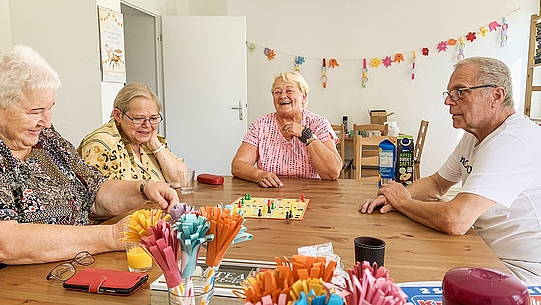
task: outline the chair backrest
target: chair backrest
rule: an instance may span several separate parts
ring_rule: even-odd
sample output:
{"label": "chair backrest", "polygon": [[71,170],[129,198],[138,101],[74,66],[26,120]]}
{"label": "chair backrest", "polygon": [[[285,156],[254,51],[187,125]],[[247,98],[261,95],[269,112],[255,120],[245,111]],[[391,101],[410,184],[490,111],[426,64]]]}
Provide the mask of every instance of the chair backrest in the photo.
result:
{"label": "chair backrest", "polygon": [[336,132],[339,139],[340,154],[342,161],[341,178],[344,178],[344,172],[345,152],[345,143],[344,126],[345,125],[342,124],[338,125],[331,125],[334,131]]}
{"label": "chair backrest", "polygon": [[[385,130],[386,126],[377,124],[370,124],[360,125],[354,124],[353,126],[353,130],[351,131],[355,136],[353,137],[354,141],[353,146],[356,147],[356,141],[357,137],[356,136],[359,130],[360,131],[378,131],[382,132],[382,135],[385,135]],[[363,150],[365,151],[362,151],[364,157],[369,156],[374,156],[379,155],[379,151]]]}
{"label": "chair backrest", "polygon": [[[379,150],[370,149],[369,146],[371,145],[364,145],[364,141],[367,141],[368,137],[363,137],[360,135],[354,135],[354,158],[353,163],[354,169],[353,178],[356,179],[367,178],[371,178],[378,177],[379,173]],[[372,151],[376,153],[376,155],[364,156],[367,150]]]}
{"label": "chair backrest", "polygon": [[415,146],[414,147],[414,181],[416,181],[420,179],[420,160],[424,145],[428,128],[429,122],[429,121],[422,120],[420,125],[418,134]]}
{"label": "chair backrest", "polygon": [[378,166],[379,150],[372,148],[365,148],[362,143],[363,139],[362,135],[357,135],[358,131],[381,131],[384,135],[386,131],[386,126],[377,124],[370,124],[360,125],[354,124],[352,131],[354,135],[353,139],[354,153],[353,167],[354,169],[354,178],[359,179],[370,176],[378,176]]}

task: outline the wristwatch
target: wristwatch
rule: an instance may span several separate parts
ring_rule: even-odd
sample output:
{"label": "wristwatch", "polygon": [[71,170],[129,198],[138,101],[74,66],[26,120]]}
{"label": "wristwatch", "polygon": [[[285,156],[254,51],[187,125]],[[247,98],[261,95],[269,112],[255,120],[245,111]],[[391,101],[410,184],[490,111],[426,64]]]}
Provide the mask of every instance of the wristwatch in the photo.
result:
{"label": "wristwatch", "polygon": [[299,140],[302,142],[306,144],[308,139],[312,137],[313,135],[313,133],[311,129],[307,127],[304,127],[303,131],[302,129],[301,137],[299,137]]}
{"label": "wristwatch", "polygon": [[312,137],[307,140],[306,145],[307,146],[314,141],[318,139],[316,135],[314,134],[312,134]]}

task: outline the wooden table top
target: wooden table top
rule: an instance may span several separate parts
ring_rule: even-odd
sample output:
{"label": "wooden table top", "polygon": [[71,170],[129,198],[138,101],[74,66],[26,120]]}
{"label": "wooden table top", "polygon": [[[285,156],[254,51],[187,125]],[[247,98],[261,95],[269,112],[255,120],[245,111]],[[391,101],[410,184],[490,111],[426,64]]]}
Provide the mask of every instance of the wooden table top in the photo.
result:
{"label": "wooden table top", "polygon": [[[253,183],[230,177],[225,177],[225,184],[216,186],[196,183],[194,194],[182,196],[181,201],[197,207],[221,203],[228,204],[238,197],[248,193],[255,197],[282,198],[299,198],[303,193],[310,202],[304,220],[247,219],[245,225],[249,233],[253,234],[253,240],[233,245],[226,253],[226,258],[272,261],[275,256],[288,258],[297,253],[298,247],[332,242],[335,253],[339,255],[346,268],[351,268],[354,260],[354,238],[360,236],[371,236],[386,240],[385,266],[396,282],[441,280],[449,269],[457,267],[481,267],[495,269],[508,273],[506,268],[473,229],[462,236],[450,236],[431,229],[415,222],[398,212],[383,214],[376,213],[369,215],[357,212],[358,205],[365,198],[374,196],[377,190],[376,179],[342,179],[335,181],[283,178],[284,187],[277,189],[264,189]],[[150,304],[150,291],[149,284],[162,274],[157,264],[149,271],[149,282],[129,298],[63,290],[61,282],[45,280],[46,276],[57,263],[19,266],[8,266],[0,271],[0,304],[22,304],[31,300],[36,304],[94,304],[98,303],[117,304]],[[127,270],[126,252],[113,252],[96,255],[96,262],[90,267],[106,269]],[[117,216],[108,222],[116,222]],[[77,266],[77,271],[85,267]],[[215,304],[225,304],[215,300]]]}

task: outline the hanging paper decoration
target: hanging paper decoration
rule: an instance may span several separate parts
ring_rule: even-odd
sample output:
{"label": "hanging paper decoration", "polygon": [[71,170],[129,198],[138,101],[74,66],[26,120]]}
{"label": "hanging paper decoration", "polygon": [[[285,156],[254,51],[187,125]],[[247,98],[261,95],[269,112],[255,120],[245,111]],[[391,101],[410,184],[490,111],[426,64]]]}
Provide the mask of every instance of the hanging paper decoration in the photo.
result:
{"label": "hanging paper decoration", "polygon": [[335,66],[339,66],[339,65],[336,59],[331,59],[329,62],[329,67],[334,68]]}
{"label": "hanging paper decoration", "polygon": [[457,57],[458,60],[460,60],[464,59],[465,55],[464,57],[464,51],[465,43],[464,45],[462,37],[460,37],[459,54]]}
{"label": "hanging paper decoration", "polygon": [[253,43],[252,44],[248,46],[249,51],[252,52],[257,48]]}
{"label": "hanging paper decoration", "polygon": [[295,59],[295,70],[296,72],[300,72],[299,67],[301,65],[305,62],[304,57],[298,56],[296,56]]}
{"label": "hanging paper decoration", "polygon": [[446,51],[447,49],[447,42],[445,41],[441,41],[438,45],[438,53],[442,51]]}
{"label": "hanging paper decoration", "polygon": [[390,65],[391,67],[392,61],[390,56],[386,56],[386,57],[383,61],[384,66],[385,66],[387,69]]}
{"label": "hanging paper decoration", "polygon": [[268,49],[270,48],[265,48],[264,51],[264,53],[267,57],[269,61],[273,59],[274,59],[275,54],[274,50]]}
{"label": "hanging paper decoration", "polygon": [[476,35],[476,33],[474,32],[469,32],[467,36],[466,36],[468,41],[472,42],[477,38]]}
{"label": "hanging paper decoration", "polygon": [[415,64],[417,60],[415,51],[413,51],[413,55],[412,62],[413,63],[412,70],[412,80],[414,80],[415,74]]}
{"label": "hanging paper decoration", "polygon": [[[465,58],[464,51],[465,45],[464,40],[468,40],[472,43],[480,36],[486,37],[487,33],[495,31],[501,26],[501,33],[499,40],[501,47],[506,47],[508,38],[508,25],[505,17],[503,17],[500,25],[497,20],[492,22],[487,26],[479,27],[479,30],[468,32],[466,36],[459,37],[459,40],[451,38],[446,41],[441,41],[435,46],[430,46],[430,48],[437,47],[438,53],[448,50],[449,46],[458,46],[458,53],[457,57],[459,61]],[[398,62],[405,61],[403,53],[395,53],[394,60],[392,55],[379,58],[373,57],[369,63],[374,68],[378,68],[381,63],[387,68],[391,66],[393,62]],[[334,68],[339,65],[336,58],[329,60],[327,65],[326,59],[323,57],[322,75],[321,80],[325,89],[328,78],[326,72],[328,67]],[[258,47],[264,48],[264,53],[269,61],[275,58],[276,54],[274,50],[258,45],[246,41],[247,47],[251,52]],[[291,54],[280,52],[279,53],[294,57],[295,65],[295,71],[300,72],[300,66],[305,62],[305,58]],[[367,72],[367,62],[370,58],[363,58],[363,70],[362,85],[364,89],[368,81]],[[411,59],[412,65],[412,80],[415,80],[415,71],[417,58],[415,50]],[[428,47],[422,47],[422,56],[429,56],[430,51]],[[347,59],[357,61],[361,59]],[[518,7],[513,13],[520,9]],[[308,57],[309,60],[316,59]]]}
{"label": "hanging paper decoration", "polygon": [[381,60],[377,58],[373,58],[373,59],[370,64],[372,67],[376,68],[381,64]]}
{"label": "hanging paper decoration", "polygon": [[500,23],[499,25],[497,21],[495,21],[489,24],[490,31],[496,31],[497,29],[497,27],[501,27]]}
{"label": "hanging paper decoration", "polygon": [[483,27],[481,27],[480,32],[477,33],[481,35],[484,37],[486,36],[486,32],[489,31]]}
{"label": "hanging paper decoration", "polygon": [[328,81],[328,77],[326,75],[327,68],[326,66],[326,62],[325,58],[323,58],[322,75],[321,80],[323,84],[323,88],[326,88],[326,82]]}
{"label": "hanging paper decoration", "polygon": [[368,71],[366,63],[366,59],[363,59],[363,70],[362,87],[365,88],[368,81],[367,74]]}
{"label": "hanging paper decoration", "polygon": [[394,58],[393,62],[397,62],[397,60],[399,64],[401,62],[399,61],[404,61],[404,58],[402,54],[401,53],[397,53],[395,56],[395,60]]}
{"label": "hanging paper decoration", "polygon": [[501,45],[502,47],[506,47],[507,45],[507,33],[508,25],[504,16],[503,18],[503,22],[501,34]]}

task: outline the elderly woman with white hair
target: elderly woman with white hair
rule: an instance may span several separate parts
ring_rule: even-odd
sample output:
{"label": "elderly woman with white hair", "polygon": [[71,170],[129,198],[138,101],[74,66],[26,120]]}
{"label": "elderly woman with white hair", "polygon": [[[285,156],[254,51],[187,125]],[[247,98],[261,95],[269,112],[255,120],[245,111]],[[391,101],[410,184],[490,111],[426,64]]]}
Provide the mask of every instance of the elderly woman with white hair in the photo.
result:
{"label": "elderly woman with white hair", "polygon": [[[297,72],[283,72],[276,76],[271,89],[276,112],[257,118],[250,127],[232,162],[232,174],[239,178],[258,183],[261,187],[280,187],[284,185],[278,177],[319,178],[329,180],[334,180],[338,178],[342,165],[342,161],[336,147],[338,139],[327,119],[305,109],[307,105],[309,87],[303,77]],[[257,161],[257,167],[253,166]]]}
{"label": "elderly woman with white hair", "polygon": [[38,53],[26,46],[15,46],[13,50],[0,54],[0,233],[0,264],[23,264],[40,263],[70,259],[83,250],[93,253],[125,250],[125,245],[119,241],[123,227],[122,221],[114,225],[90,226],[89,212],[99,216],[113,216],[142,206],[148,201],[153,201],[164,210],[179,202],[177,193],[164,182],[144,181],[120,181],[106,180],[102,173],[82,160],[73,145],[59,134],[51,125],[51,111],[55,101],[55,93],[61,84],[58,75]]}

